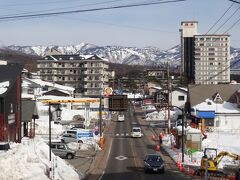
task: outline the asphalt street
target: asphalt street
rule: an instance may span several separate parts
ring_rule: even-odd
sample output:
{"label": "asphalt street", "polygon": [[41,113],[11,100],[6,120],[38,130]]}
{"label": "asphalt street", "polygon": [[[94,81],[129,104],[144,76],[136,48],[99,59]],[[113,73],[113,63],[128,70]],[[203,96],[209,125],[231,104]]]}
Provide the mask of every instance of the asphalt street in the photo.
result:
{"label": "asphalt street", "polygon": [[[110,152],[108,157],[106,169],[103,172],[100,179],[105,180],[124,180],[122,179],[140,180],[149,179],[147,180],[156,179],[169,179],[174,180],[189,179],[193,179],[193,177],[188,176],[178,170],[175,164],[169,156],[163,150],[155,152],[155,147],[158,142],[153,141],[151,140],[152,130],[148,123],[143,119],[141,118],[142,116],[141,112],[135,112],[133,107],[131,106],[127,112],[125,112],[125,122],[114,122],[116,126],[115,130],[109,135],[112,139],[112,143],[110,148]],[[166,164],[165,169],[165,174],[153,173],[146,174],[143,169],[143,159],[147,153],[159,153],[163,158]],[[144,136],[140,138],[131,138],[131,128],[134,126],[140,126],[143,132]]]}

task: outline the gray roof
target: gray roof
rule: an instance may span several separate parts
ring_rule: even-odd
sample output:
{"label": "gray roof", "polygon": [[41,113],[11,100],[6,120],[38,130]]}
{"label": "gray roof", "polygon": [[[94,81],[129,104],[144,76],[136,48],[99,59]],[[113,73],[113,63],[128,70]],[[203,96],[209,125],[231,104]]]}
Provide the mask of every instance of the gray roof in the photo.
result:
{"label": "gray roof", "polygon": [[221,97],[223,101],[225,101],[229,102],[231,98],[240,88],[240,84],[218,84],[216,85],[190,85],[188,86],[189,90],[189,99],[191,106],[194,106],[203,102],[207,99],[213,100],[217,92]]}
{"label": "gray roof", "polygon": [[74,60],[78,61],[81,60],[81,61],[88,60],[106,60],[106,59],[99,57],[101,56],[95,55],[85,55],[75,54],[73,55],[48,55],[42,58],[41,60],[50,60],[59,61]]}
{"label": "gray roof", "polygon": [[9,81],[9,86],[7,91],[0,95],[2,97],[4,97],[12,87],[16,81],[17,79],[16,77],[21,75],[23,67],[23,65],[15,63],[16,64],[0,65],[0,83],[7,81]]}

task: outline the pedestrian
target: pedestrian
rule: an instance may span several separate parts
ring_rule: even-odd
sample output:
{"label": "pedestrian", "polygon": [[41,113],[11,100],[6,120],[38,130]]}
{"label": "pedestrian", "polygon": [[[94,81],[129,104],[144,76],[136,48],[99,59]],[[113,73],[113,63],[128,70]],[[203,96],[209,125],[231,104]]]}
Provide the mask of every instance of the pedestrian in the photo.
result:
{"label": "pedestrian", "polygon": [[162,133],[160,133],[159,136],[159,143],[161,146],[162,142]]}

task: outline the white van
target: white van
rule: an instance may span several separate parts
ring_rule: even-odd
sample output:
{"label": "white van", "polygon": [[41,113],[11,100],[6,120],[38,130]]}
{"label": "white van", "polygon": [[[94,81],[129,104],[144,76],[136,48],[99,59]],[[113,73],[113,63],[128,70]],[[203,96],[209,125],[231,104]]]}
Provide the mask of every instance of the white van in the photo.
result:
{"label": "white van", "polygon": [[139,127],[133,127],[132,129],[131,136],[135,138],[136,137],[142,137],[143,135],[141,131],[141,128]]}
{"label": "white van", "polygon": [[121,122],[125,120],[124,114],[118,114],[117,121],[120,121]]}

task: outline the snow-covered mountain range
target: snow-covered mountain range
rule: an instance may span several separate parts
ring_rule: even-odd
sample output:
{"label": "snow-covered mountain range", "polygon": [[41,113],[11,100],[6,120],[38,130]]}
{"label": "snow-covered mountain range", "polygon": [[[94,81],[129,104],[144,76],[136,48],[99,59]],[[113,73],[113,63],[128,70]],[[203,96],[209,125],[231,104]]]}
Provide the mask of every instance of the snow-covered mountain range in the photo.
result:
{"label": "snow-covered mountain range", "polygon": [[[139,48],[134,47],[112,46],[99,46],[91,44],[85,43],[80,43],[82,44],[67,46],[15,46],[17,45],[8,46],[9,49],[28,54],[41,56],[45,56],[47,51],[52,48],[55,49],[63,54],[80,54],[84,55],[95,54],[101,57],[107,58],[110,62],[115,63],[134,65],[161,65],[167,62],[169,62],[172,66],[176,66],[180,64],[180,46],[178,45],[171,48],[167,50],[161,50],[155,47],[151,47]],[[231,61],[236,63],[234,64],[234,68],[240,67],[240,63],[236,62],[240,59],[240,49],[231,47]]]}

